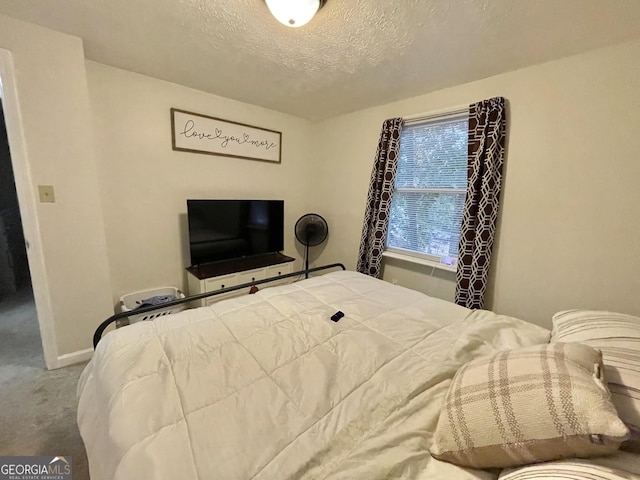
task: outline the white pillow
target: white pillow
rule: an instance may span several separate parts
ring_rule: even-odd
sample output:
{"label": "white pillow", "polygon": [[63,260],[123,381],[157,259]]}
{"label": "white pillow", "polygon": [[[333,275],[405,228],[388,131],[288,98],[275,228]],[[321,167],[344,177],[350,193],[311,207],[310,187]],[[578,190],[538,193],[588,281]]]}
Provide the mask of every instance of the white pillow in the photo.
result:
{"label": "white pillow", "polygon": [[640,456],[625,452],[619,452],[612,456],[589,459],[572,459],[550,462],[546,462],[513,469],[506,469],[501,472],[498,480],[524,480],[543,479],[582,480],[640,480]]}
{"label": "white pillow", "polygon": [[570,310],[556,313],[553,317],[553,328],[551,342],[580,342],[601,350],[605,369],[605,377],[615,406],[621,419],[625,422],[631,431],[631,440],[622,447],[639,452],[640,442],[640,317],[614,312],[587,310]]}

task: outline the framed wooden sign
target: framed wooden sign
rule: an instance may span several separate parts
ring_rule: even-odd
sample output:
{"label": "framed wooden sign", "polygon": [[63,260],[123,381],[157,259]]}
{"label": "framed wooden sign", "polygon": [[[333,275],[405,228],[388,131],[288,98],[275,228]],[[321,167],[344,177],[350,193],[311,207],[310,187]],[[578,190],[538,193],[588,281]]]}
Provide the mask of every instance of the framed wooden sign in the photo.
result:
{"label": "framed wooden sign", "polygon": [[281,159],[281,148],[282,132],[267,129],[182,110],[171,108],[172,150],[257,160],[280,163]]}

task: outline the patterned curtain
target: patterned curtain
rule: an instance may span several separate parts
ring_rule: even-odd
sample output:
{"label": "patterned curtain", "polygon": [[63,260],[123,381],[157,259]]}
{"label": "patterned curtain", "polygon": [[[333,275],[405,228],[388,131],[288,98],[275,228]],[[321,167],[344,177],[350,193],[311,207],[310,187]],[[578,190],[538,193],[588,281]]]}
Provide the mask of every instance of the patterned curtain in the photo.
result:
{"label": "patterned curtain", "polygon": [[399,118],[384,120],[370,182],[357,266],[357,271],[378,278],[381,272],[381,262],[386,240],[388,226],[391,201],[393,193],[403,119]]}
{"label": "patterned curtain", "polygon": [[504,97],[497,97],[470,105],[469,124],[468,159],[468,185],[462,221],[457,272],[455,303],[473,309],[483,308],[487,280],[498,212],[499,198],[501,187],[506,125]]}

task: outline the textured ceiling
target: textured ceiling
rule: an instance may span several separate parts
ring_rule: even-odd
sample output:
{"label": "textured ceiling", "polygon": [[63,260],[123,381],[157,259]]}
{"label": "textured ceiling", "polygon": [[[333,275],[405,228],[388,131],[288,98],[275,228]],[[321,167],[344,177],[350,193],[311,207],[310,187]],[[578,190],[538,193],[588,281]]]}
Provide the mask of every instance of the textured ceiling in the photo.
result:
{"label": "textured ceiling", "polygon": [[565,56],[640,37],[640,0],[329,0],[310,23],[298,29],[287,28],[271,17],[263,0],[0,0],[0,12],[83,38],[87,59],[310,119],[320,119],[424,93]]}

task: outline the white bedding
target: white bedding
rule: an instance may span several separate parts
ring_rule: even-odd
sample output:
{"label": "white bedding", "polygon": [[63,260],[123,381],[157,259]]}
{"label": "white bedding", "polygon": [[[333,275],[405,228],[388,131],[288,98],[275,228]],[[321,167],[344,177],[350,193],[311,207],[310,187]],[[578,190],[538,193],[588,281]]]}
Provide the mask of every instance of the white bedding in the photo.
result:
{"label": "white bedding", "polygon": [[[459,468],[430,458],[428,450],[443,398],[452,376],[461,365],[477,356],[511,348],[548,342],[549,331],[519,320],[485,311],[474,311],[353,272],[337,272],[284,286],[264,289],[257,293],[118,329],[103,338],[79,382],[78,424],[87,450],[92,479],[259,479],[407,479],[496,478],[490,473]],[[336,324],[329,319],[338,309],[346,315]]]}

